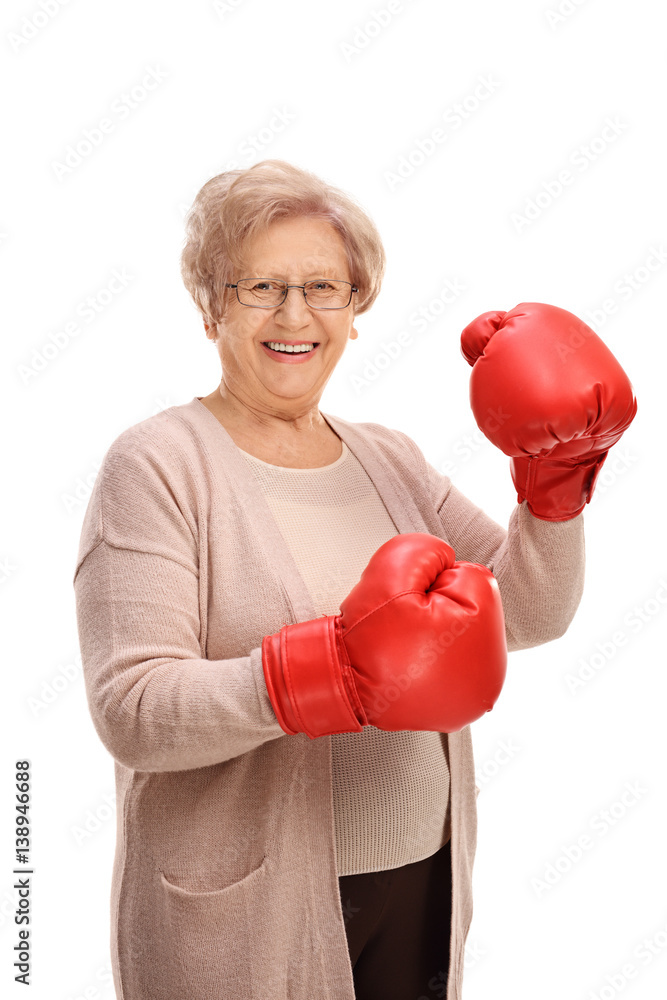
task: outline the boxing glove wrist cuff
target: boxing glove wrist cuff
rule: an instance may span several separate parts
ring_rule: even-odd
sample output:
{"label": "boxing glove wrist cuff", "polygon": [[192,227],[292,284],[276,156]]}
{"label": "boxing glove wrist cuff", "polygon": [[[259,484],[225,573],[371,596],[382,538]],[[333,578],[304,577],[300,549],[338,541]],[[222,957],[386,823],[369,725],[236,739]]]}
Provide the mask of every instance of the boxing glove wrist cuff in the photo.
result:
{"label": "boxing glove wrist cuff", "polygon": [[360,732],[368,720],[359,699],[341,633],[340,616],[329,616],[284,626],[275,634],[264,638],[262,644],[262,661],[267,690],[278,721],[285,732],[291,735],[302,732],[311,738],[345,732]]}
{"label": "boxing glove wrist cuff", "polygon": [[529,510],[538,519],[557,522],[569,520],[579,515],[591,498],[598,475],[607,456],[607,451],[584,459],[562,460],[535,457],[511,458],[511,472],[519,504],[525,499]]}

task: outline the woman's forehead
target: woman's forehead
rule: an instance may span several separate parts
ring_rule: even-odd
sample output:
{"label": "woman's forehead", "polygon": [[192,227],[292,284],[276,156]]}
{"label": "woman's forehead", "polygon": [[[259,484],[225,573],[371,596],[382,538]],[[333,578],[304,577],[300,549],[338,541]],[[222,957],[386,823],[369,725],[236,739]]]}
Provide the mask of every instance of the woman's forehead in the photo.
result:
{"label": "woman's forehead", "polygon": [[323,266],[347,267],[347,256],[342,238],[332,225],[323,220],[299,219],[276,222],[270,226],[267,232],[258,234],[246,243],[243,256],[247,265],[272,269],[277,276],[277,270],[284,270],[314,273],[321,271]]}

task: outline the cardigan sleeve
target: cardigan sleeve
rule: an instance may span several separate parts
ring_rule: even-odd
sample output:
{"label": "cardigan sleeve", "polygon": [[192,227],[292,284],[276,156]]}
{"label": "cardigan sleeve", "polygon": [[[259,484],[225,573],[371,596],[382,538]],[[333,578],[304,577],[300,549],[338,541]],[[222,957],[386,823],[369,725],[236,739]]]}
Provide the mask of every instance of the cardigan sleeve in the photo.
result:
{"label": "cardigan sleeve", "polygon": [[447,539],[452,546],[458,560],[476,562],[487,566],[496,577],[503,602],[508,650],[513,651],[537,646],[562,636],[574,617],[583,593],[585,562],[583,513],[565,522],[547,522],[534,517],[524,502],[516,505],[510,516],[508,528],[504,529],[461,493],[448,479],[427,462],[430,493]]}
{"label": "cardigan sleeve", "polygon": [[176,771],[208,766],[236,757],[267,741],[286,735],[275,717],[264,681],[260,646],[241,658],[218,660],[203,659],[200,642],[199,581],[196,528],[185,485],[167,481],[158,463],[140,450],[112,445],[95,482],[84,521],[74,577],[77,623],[87,699],[95,729],[110,754],[123,765],[141,771]]}

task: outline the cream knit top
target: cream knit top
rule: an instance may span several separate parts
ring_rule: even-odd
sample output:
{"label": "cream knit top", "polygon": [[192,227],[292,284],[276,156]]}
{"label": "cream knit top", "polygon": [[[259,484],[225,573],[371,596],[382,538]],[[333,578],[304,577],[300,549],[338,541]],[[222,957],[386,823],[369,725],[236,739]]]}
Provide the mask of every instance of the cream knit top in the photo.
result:
{"label": "cream knit top", "polygon": [[[385,732],[369,724],[359,733],[335,734],[331,737],[337,868],[339,876],[390,869],[428,858],[450,838],[449,797],[449,769],[439,732]],[[368,562],[378,547],[398,532],[369,476],[343,440],[341,457],[329,465],[312,469],[289,468],[272,465],[238,449],[250,464],[309,591],[318,615],[339,613],[339,605],[359,579]]]}

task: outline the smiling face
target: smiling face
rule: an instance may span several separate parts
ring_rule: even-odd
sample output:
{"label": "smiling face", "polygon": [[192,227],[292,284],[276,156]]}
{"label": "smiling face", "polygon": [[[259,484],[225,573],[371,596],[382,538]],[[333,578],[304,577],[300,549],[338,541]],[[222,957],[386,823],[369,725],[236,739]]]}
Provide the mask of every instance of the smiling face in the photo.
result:
{"label": "smiling face", "polygon": [[[358,336],[354,326],[354,295],[347,309],[319,310],[307,306],[301,289],[291,288],[282,306],[269,309],[248,307],[238,303],[235,291],[231,295],[223,317],[216,327],[206,327],[208,338],[215,340],[222,366],[224,386],[241,402],[257,413],[285,416],[301,416],[316,408],[323,390],[344,350],[348,340]],[[245,245],[243,271],[233,278],[271,278],[283,280],[290,284],[303,284],[318,277],[351,281],[343,239],[330,222],[318,218],[300,217],[273,222],[265,235],[259,234]],[[278,353],[265,346],[266,342],[288,344],[317,344],[310,353]]]}

